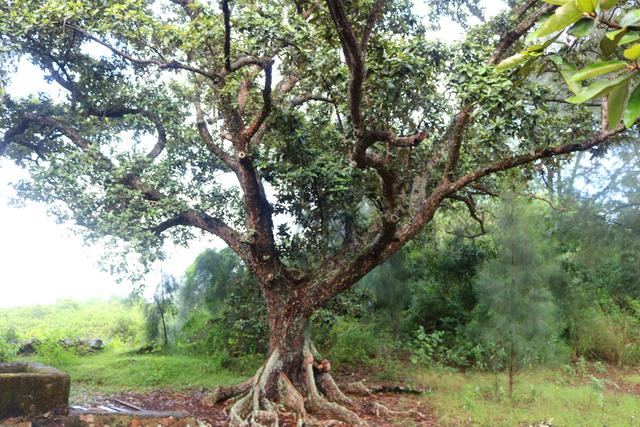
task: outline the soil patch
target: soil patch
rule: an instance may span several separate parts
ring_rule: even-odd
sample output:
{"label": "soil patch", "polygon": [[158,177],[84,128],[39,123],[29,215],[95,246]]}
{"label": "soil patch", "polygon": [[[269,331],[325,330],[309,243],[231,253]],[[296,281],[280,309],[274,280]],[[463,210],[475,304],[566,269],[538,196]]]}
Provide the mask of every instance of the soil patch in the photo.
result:
{"label": "soil patch", "polygon": [[[125,402],[141,409],[155,411],[184,411],[214,427],[227,426],[226,417],[226,410],[230,403],[214,404],[212,400],[210,390],[201,388],[194,388],[181,391],[159,390],[143,393],[136,393],[128,392],[93,402],[90,406],[97,405],[121,404]],[[378,393],[368,397],[351,396],[357,405],[355,409],[362,419],[372,426],[386,427],[415,425],[425,427],[438,425],[435,415],[424,403],[423,399],[419,396],[401,393]],[[280,425],[288,427],[295,425],[292,413],[279,412]],[[383,405],[392,412],[387,413],[375,404]],[[336,426],[343,426],[346,424],[336,424]]]}

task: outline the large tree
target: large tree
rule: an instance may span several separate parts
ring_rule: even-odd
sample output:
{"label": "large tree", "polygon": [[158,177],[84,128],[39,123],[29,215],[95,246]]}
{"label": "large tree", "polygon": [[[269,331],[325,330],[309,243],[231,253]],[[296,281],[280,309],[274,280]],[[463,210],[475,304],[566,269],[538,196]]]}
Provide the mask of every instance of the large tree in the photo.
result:
{"label": "large tree", "polygon": [[[166,237],[185,243],[197,230],[220,237],[240,257],[257,280],[269,312],[270,355],[253,379],[219,394],[246,393],[230,410],[230,422],[272,424],[277,417],[271,402],[278,399],[304,418],[308,409],[358,425],[357,416],[340,404],[350,402],[338,389],[305,331],[313,313],[400,249],[432,220],[438,208],[461,204],[477,219],[475,196],[492,192],[493,174],[553,157],[602,146],[613,137],[626,132],[624,126],[603,121],[592,103],[577,108],[561,101],[568,96],[558,76],[567,77],[571,67],[560,57],[551,57],[562,74],[553,74],[544,51],[548,47],[581,64],[591,61],[603,27],[619,27],[631,35],[635,21],[622,26],[613,18],[615,1],[559,1],[511,1],[512,10],[469,32],[467,41],[449,47],[431,39],[423,21],[414,15],[410,0],[298,0],[201,2],[197,0],[1,0],[0,5],[0,50],[3,82],[11,73],[11,65],[24,57],[42,69],[47,79],[63,91],[63,96],[17,99],[5,93],[0,113],[0,153],[28,169],[31,178],[18,184],[19,195],[47,202],[56,214],[85,228],[89,240],[111,235],[141,253],[145,262],[153,260]],[[552,13],[537,36],[553,35],[582,18],[580,43],[563,36],[502,61],[518,49],[541,17]],[[435,22],[443,12],[462,19],[480,12],[465,0],[428,2],[427,21]],[[586,94],[574,102],[584,102],[618,88],[607,110],[618,110],[622,82],[629,82],[636,68],[630,62],[629,73]],[[498,63],[501,69],[524,63],[519,71],[495,72]],[[572,90],[581,84],[569,79]],[[634,124],[632,110],[626,124]]]}

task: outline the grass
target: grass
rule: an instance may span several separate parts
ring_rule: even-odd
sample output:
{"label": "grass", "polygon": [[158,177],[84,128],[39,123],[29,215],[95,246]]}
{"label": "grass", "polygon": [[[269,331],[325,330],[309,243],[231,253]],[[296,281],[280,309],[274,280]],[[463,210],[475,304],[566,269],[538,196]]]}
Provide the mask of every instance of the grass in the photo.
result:
{"label": "grass", "polygon": [[125,391],[145,391],[161,388],[183,389],[190,387],[204,387],[212,389],[219,385],[230,385],[246,379],[252,371],[242,372],[221,368],[219,358],[199,355],[176,353],[139,355],[128,352],[118,352],[106,351],[98,354],[77,356],[67,352],[33,357],[29,360],[39,361],[56,367],[70,374],[72,387],[70,400],[75,403],[81,403],[96,395],[107,395]]}
{"label": "grass", "polygon": [[589,376],[582,378],[569,378],[558,370],[544,369],[526,374],[517,379],[517,385],[512,399],[508,398],[506,374],[464,373],[441,370],[430,370],[416,372],[417,379],[422,383],[432,388],[432,392],[425,397],[427,404],[434,408],[442,426],[521,426],[536,425],[544,420],[551,421],[554,426],[585,427],[605,426],[610,427],[618,426],[623,427],[640,426],[640,400],[638,396],[612,391],[604,381]]}
{"label": "grass", "polygon": [[[640,382],[637,371],[621,371],[610,380],[597,379],[586,372],[578,373],[569,370],[544,368],[518,376],[514,398],[508,397],[506,375],[474,372],[463,373],[447,369],[425,369],[390,363],[395,368],[385,370],[382,378],[373,371],[370,376],[372,381],[379,380],[386,382],[406,382],[423,385],[432,390],[424,396],[425,403],[435,412],[441,426],[522,426],[537,425],[544,420],[551,421],[553,426],[580,427],[606,426],[611,427],[640,427],[640,397],[617,390],[612,381],[622,377],[626,385]],[[72,403],[81,403],[98,395],[107,395],[129,390],[142,392],[160,388],[182,389],[190,387],[202,387],[213,389],[219,385],[228,385],[243,381],[257,368],[247,363],[243,372],[222,367],[221,356],[207,356],[167,352],[154,354],[136,355],[118,348],[93,355],[77,356],[67,352],[50,352],[33,358],[62,369],[70,374],[72,379]]]}

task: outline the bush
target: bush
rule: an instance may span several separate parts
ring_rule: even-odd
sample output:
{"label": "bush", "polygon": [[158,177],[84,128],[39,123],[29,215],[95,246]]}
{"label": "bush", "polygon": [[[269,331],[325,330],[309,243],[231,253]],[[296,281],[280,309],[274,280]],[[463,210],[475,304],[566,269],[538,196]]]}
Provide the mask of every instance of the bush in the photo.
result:
{"label": "bush", "polygon": [[74,350],[65,348],[55,339],[47,338],[36,346],[37,354],[36,359],[40,362],[49,365],[60,368],[70,365],[77,361],[77,356]]}
{"label": "bush", "polygon": [[578,356],[582,356],[592,360],[594,359],[616,364],[620,366],[640,363],[640,322],[636,310],[624,310],[612,303],[602,307],[596,307],[589,311],[575,328],[574,353]]}
{"label": "bush", "polygon": [[0,362],[7,362],[12,360],[16,356],[17,350],[17,346],[0,337]]}
{"label": "bush", "polygon": [[470,341],[462,334],[448,335],[443,331],[435,331],[428,333],[421,326],[415,331],[413,339],[409,343],[410,361],[415,364],[430,366],[446,366],[464,369],[471,368],[481,371],[498,371],[504,369],[505,349],[494,343],[475,343]]}
{"label": "bush", "polygon": [[388,331],[376,329],[375,323],[368,321],[358,321],[352,318],[339,318],[329,332],[327,342],[321,344],[320,350],[327,348],[332,362],[349,366],[372,365],[384,359],[389,359],[397,347],[396,342]]}

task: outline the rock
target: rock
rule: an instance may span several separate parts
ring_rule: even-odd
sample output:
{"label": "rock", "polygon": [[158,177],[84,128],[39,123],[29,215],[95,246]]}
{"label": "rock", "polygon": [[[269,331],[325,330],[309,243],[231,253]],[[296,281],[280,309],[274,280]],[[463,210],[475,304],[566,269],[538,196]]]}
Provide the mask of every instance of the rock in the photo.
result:
{"label": "rock", "polygon": [[74,347],[79,343],[75,340],[67,338],[66,338],[65,339],[61,339],[58,341],[61,346],[65,348],[70,348]]}
{"label": "rock", "polygon": [[93,351],[99,351],[104,349],[104,344],[102,340],[100,339],[94,338],[89,341],[88,345],[90,350]]}
{"label": "rock", "polygon": [[70,388],[70,376],[54,368],[37,363],[21,363],[0,363],[0,420],[11,417],[30,417],[49,413],[64,414],[68,413],[68,403]]}
{"label": "rock", "polygon": [[21,345],[20,346],[17,353],[20,356],[28,356],[37,353],[37,347],[42,343],[37,339],[32,339],[25,342]]}

